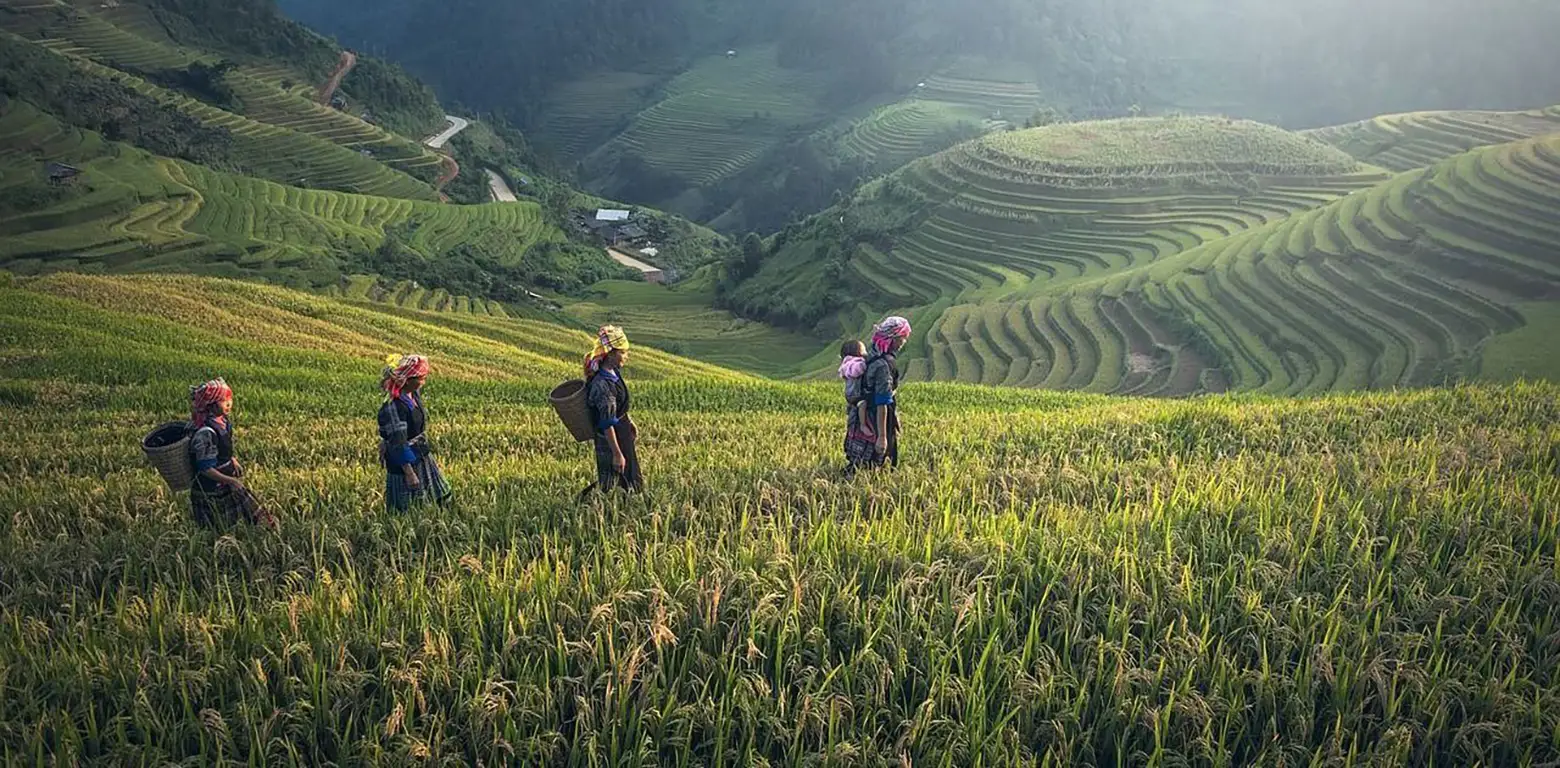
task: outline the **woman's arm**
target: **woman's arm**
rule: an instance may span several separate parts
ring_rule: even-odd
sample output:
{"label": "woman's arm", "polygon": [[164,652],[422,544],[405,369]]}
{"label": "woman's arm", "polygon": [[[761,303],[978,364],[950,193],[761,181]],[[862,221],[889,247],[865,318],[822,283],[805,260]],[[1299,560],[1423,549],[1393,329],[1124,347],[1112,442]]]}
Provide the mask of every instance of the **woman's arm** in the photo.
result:
{"label": "woman's arm", "polygon": [[243,490],[245,487],[241,480],[236,477],[230,476],[222,473],[215,468],[211,468],[200,472],[203,476],[216,482],[221,485],[237,490]]}
{"label": "woman's arm", "polygon": [[613,464],[614,470],[620,473],[626,468],[626,459],[620,447],[617,435],[617,426],[607,427],[604,433],[613,453]]}

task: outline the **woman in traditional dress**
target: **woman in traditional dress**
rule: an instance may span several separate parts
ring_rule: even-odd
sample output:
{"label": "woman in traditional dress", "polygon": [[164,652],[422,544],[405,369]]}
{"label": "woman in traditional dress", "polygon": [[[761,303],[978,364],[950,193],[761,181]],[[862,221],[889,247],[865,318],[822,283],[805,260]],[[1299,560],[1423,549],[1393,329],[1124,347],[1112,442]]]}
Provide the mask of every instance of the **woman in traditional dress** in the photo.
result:
{"label": "woman in traditional dress", "polygon": [[196,474],[190,495],[192,514],[198,524],[208,527],[232,524],[241,519],[249,523],[274,528],[277,524],[276,518],[263,506],[242,480],[245,470],[234,455],[232,413],[234,393],[223,379],[217,378],[191,388],[191,423],[194,433],[191,438],[190,455]]}
{"label": "woman in traditional dress", "polygon": [[873,453],[861,463],[872,466],[899,465],[898,450],[900,427],[897,411],[896,394],[900,379],[896,356],[910,337],[911,329],[909,321],[902,317],[890,316],[875,326],[872,341],[873,349],[867,363],[862,385],[862,395],[869,407],[869,424],[876,437]]}
{"label": "woman in traditional dress", "polygon": [[378,413],[381,459],[386,471],[385,495],[387,509],[406,512],[413,504],[431,500],[441,505],[450,502],[452,492],[434,457],[426,435],[427,415],[421,389],[431,369],[429,361],[420,355],[391,355],[381,378],[386,400]]}
{"label": "woman in traditional dress", "polygon": [[642,490],[643,481],[636,451],[637,428],[630,416],[630,396],[622,375],[622,368],[627,359],[630,345],[623,329],[609,324],[599,329],[594,349],[585,359],[586,397],[595,431],[594,448],[597,471],[597,481],[583,490],[578,497],[583,501],[595,489],[608,491],[619,488],[629,491]]}

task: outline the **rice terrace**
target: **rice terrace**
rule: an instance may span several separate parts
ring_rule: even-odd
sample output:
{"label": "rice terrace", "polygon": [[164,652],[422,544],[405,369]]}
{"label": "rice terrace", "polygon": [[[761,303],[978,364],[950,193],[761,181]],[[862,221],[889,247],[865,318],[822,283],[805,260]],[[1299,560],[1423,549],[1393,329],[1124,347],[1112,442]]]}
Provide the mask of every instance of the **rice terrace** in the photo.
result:
{"label": "rice terrace", "polygon": [[1296,5],[1269,0],[1001,0],[577,3],[326,0],[0,0],[0,722],[3,765],[1040,766],[1556,766],[1560,758],[1560,111],[1560,4],[1418,0]]}

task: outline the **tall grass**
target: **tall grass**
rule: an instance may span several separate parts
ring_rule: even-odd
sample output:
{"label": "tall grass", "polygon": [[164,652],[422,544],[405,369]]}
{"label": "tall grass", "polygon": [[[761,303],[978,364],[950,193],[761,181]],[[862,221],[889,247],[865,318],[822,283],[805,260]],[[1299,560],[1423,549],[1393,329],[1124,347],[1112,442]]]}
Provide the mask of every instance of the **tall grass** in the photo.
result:
{"label": "tall grass", "polygon": [[[1560,596],[1560,389],[1517,385],[1288,401],[1249,397],[1169,403],[923,384],[904,391],[907,463],[896,472],[848,484],[837,476],[836,388],[680,375],[652,354],[635,391],[650,493],[578,508],[566,502],[590,477],[588,450],[569,442],[539,396],[556,373],[484,374],[491,361],[458,357],[487,343],[434,314],[373,331],[358,308],[325,314],[326,301],[275,291],[210,290],[218,308],[249,307],[249,330],[220,349],[205,341],[180,360],[172,323],[129,301],[100,312],[42,282],[0,290],[0,354],[6,359],[0,457],[0,755],[7,764],[410,762],[581,765],[1549,764],[1560,758],[1555,599]],[[205,363],[238,387],[239,447],[259,492],[284,514],[281,530],[198,531],[134,452],[147,426],[178,412],[184,384]],[[438,452],[460,495],[454,509],[395,515],[382,511],[373,456],[374,352],[350,343],[332,352],[294,347],[326,336],[321,322],[393,339],[411,331],[448,348],[429,389]],[[100,294],[137,280],[96,280]]]}

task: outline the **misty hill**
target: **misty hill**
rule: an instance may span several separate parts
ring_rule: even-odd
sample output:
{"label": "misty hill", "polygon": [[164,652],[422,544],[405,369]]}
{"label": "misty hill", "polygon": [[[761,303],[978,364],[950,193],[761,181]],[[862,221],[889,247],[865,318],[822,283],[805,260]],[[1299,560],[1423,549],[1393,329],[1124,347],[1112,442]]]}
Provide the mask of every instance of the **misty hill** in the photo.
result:
{"label": "misty hill", "polygon": [[1249,117],[1293,128],[1338,124],[1397,110],[1511,108],[1560,101],[1560,56],[1543,31],[1560,28],[1560,6],[1516,0],[1390,0],[1365,7],[1339,0],[1297,5],[1258,0],[1180,2],[1041,0],[756,3],[748,0],[713,5],[677,0],[632,3],[604,0],[549,7],[479,0],[370,3],[360,0],[295,1],[283,6],[313,24],[395,59],[467,103],[509,115],[527,128],[538,144],[566,164],[579,163],[580,181],[593,191],[668,208],[730,231],[774,232],[792,218],[825,208],[860,182],[989,130],[1041,121],[1184,111]]}

